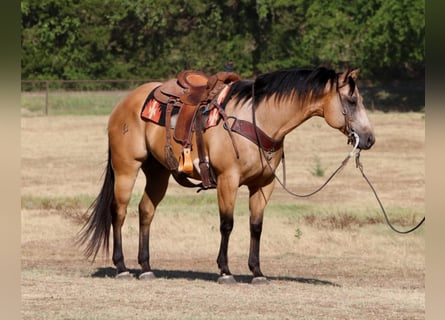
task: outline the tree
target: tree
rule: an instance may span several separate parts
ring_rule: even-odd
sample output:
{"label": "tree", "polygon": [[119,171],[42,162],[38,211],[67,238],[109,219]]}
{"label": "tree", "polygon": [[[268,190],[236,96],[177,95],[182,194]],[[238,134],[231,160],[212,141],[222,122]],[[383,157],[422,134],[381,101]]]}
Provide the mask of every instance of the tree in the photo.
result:
{"label": "tree", "polygon": [[381,78],[408,77],[424,76],[425,50],[425,22],[424,18],[425,10],[425,6],[424,1],[418,0],[385,0],[379,2],[379,6],[372,16],[364,23],[362,30],[362,42],[360,48],[361,55],[357,57],[357,60],[370,65],[369,75]]}
{"label": "tree", "polygon": [[21,4],[22,12],[22,79],[75,79],[140,78],[158,79],[171,77],[186,68],[200,69],[210,73],[221,70],[225,61],[232,60],[235,64],[235,70],[245,77],[277,69],[296,67],[312,67],[324,65],[339,69],[359,66],[362,70],[363,76],[380,79],[385,78],[422,77],[424,73],[425,7],[423,0],[342,0],[333,1],[313,0],[215,0],[210,2],[195,0],[22,0]]}

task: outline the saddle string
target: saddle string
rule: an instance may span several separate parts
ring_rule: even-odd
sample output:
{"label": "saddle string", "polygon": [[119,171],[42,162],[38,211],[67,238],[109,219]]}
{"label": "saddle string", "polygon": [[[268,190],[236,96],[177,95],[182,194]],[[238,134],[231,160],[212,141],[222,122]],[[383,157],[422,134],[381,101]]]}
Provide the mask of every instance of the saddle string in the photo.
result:
{"label": "saddle string", "polygon": [[[351,157],[355,156],[356,166],[360,171],[363,177],[368,184],[378,202],[386,222],[391,229],[397,233],[402,234],[407,234],[412,232],[419,228],[425,222],[425,215],[416,226],[408,230],[402,231],[397,229],[390,221],[387,213],[375,189],[365,174],[363,168],[363,166],[360,161],[360,149],[356,154],[355,152],[359,144],[360,139],[357,133],[350,128],[348,138],[348,144],[353,141],[352,137],[355,137],[355,143],[352,150],[348,154],[341,164],[321,186],[312,192],[305,194],[298,194],[288,189],[286,185],[286,171],[284,149],[282,155],[282,163],[283,181],[280,180],[272,166],[259,138],[258,129],[256,123],[254,96],[254,84],[252,84],[252,119],[259,146],[263,156],[264,157],[269,168],[278,182],[287,193],[293,196],[302,198],[309,197],[317,193],[323,189],[343,167],[345,167]],[[347,119],[346,122],[350,122]]]}

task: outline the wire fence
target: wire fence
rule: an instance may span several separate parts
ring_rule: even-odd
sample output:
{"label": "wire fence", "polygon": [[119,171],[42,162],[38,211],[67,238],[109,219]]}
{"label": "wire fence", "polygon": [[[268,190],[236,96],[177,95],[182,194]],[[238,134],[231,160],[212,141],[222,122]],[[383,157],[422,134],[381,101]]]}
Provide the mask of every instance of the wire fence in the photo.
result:
{"label": "wire fence", "polygon": [[[21,80],[21,101],[22,115],[28,116],[51,115],[102,115],[109,114],[116,103],[131,91],[143,83],[155,81],[164,81],[160,79],[135,79],[113,80]],[[360,92],[364,98],[366,107],[371,110],[392,111],[424,111],[425,103],[425,93],[424,82],[405,82],[375,86],[363,81],[359,86]]]}
{"label": "wire fence", "polygon": [[[77,109],[76,114],[82,113],[84,111],[89,112],[83,109],[89,105],[91,113],[97,113],[103,104],[113,103],[124,94],[132,90],[141,84],[152,81],[162,81],[158,79],[139,79],[113,80],[22,80],[21,85],[22,97],[21,101],[22,108],[32,113],[48,115],[52,113],[55,114],[66,112],[71,114],[73,108]],[[117,99],[112,99],[114,95]],[[82,102],[86,104],[82,107]],[[109,110],[114,105],[110,105]]]}

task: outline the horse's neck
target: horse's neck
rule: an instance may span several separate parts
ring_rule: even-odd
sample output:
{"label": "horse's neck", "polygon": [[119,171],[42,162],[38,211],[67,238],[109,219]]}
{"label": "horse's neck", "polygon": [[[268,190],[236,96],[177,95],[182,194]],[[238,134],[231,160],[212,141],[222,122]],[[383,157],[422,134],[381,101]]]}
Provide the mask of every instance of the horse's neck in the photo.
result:
{"label": "horse's neck", "polygon": [[323,116],[323,101],[319,100],[309,103],[302,103],[293,99],[287,99],[277,103],[272,99],[262,102],[256,109],[255,116],[257,125],[271,137],[275,139],[282,139],[286,135],[305,121],[313,116]]}

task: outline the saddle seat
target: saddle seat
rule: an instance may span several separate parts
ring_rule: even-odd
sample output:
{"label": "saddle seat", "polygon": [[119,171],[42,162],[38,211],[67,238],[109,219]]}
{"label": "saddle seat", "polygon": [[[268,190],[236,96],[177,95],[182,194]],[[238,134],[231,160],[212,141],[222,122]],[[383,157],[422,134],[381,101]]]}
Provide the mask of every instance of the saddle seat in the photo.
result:
{"label": "saddle seat", "polygon": [[172,98],[177,98],[186,105],[197,105],[205,99],[209,77],[202,72],[191,70],[185,70],[178,74],[176,79],[169,80],[159,87],[155,92],[155,98],[161,102],[166,103]]}
{"label": "saddle seat", "polygon": [[155,90],[154,97],[160,102],[166,104],[173,99],[178,99],[186,105],[197,105],[203,102],[212,100],[215,96],[224,86],[226,84],[237,81],[241,79],[239,75],[233,72],[220,72],[212,76],[208,76],[204,73],[200,71],[190,70],[186,70],[179,73],[176,78],[171,79],[165,82]]}

